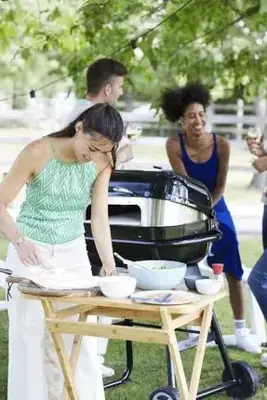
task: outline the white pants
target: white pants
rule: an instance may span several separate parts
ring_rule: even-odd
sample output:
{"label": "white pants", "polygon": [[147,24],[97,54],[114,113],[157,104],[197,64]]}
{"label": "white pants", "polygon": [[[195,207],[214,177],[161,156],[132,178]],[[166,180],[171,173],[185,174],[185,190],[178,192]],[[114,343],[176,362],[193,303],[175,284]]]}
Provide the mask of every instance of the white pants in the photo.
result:
{"label": "white pants", "polygon": [[[9,359],[8,382],[8,400],[61,400],[63,385],[63,378],[51,338],[45,326],[44,315],[40,301],[24,299],[16,287],[13,287],[11,292],[12,298],[8,309],[9,315]],[[97,355],[97,338],[89,337],[83,337],[80,356],[77,364],[75,378],[79,400],[101,400],[105,398],[99,357]],[[45,265],[55,268],[63,268],[67,270],[91,269],[88,258],[84,238],[82,237],[68,243],[59,245],[52,245],[36,242]],[[10,244],[5,267],[12,270],[17,275],[23,275],[28,267],[21,263],[13,246]],[[63,335],[66,348],[70,354],[73,335]],[[89,317],[91,321],[96,321],[96,317]]]}

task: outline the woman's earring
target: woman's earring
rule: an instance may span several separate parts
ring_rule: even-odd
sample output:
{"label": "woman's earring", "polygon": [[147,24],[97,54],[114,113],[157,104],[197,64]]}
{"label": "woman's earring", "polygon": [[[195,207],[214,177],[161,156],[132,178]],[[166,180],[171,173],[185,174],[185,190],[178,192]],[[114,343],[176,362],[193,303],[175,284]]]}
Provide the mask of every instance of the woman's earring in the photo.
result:
{"label": "woman's earring", "polygon": [[76,133],[75,135],[76,139],[78,138],[79,134],[83,133],[83,125],[82,121],[78,121],[75,125],[75,129]]}

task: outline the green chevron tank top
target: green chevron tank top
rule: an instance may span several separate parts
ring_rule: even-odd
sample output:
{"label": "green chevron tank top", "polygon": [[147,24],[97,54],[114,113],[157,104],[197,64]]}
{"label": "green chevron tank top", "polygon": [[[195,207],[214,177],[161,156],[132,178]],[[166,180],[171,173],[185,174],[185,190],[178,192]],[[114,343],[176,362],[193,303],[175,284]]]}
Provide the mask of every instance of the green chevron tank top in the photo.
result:
{"label": "green chevron tank top", "polygon": [[51,140],[51,144],[53,152],[53,157],[45,166],[42,170],[27,187],[26,192],[26,198],[21,207],[17,220],[18,226],[23,235],[31,239],[50,244],[60,244],[69,242],[83,235],[84,233],[84,217],[86,209],[91,199],[91,189],[97,175],[96,166],[94,162],[80,163],[67,163],[59,160],[55,154]]}

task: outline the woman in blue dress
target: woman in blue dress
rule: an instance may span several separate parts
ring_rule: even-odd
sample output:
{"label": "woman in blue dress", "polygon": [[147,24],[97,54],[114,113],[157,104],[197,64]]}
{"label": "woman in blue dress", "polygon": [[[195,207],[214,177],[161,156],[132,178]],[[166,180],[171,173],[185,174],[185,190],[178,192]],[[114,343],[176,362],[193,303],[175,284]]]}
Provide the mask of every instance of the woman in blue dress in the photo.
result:
{"label": "woman in blue dress", "polygon": [[236,347],[252,353],[260,353],[260,347],[254,343],[245,325],[244,301],[241,281],[243,272],[239,251],[237,236],[232,218],[223,196],[225,187],[229,163],[230,147],[228,141],[224,138],[211,133],[207,133],[205,129],[207,120],[206,109],[209,104],[210,98],[209,91],[200,83],[192,82],[183,87],[171,89],[164,92],[162,96],[162,108],[166,118],[172,122],[180,121],[184,131],[175,137],[169,138],[166,143],[166,150],[171,166],[175,172],[187,175],[205,184],[212,196],[213,207],[223,235],[222,239],[212,245],[208,260],[209,266],[213,263],[223,263],[225,273],[229,286],[230,300],[235,322]]}

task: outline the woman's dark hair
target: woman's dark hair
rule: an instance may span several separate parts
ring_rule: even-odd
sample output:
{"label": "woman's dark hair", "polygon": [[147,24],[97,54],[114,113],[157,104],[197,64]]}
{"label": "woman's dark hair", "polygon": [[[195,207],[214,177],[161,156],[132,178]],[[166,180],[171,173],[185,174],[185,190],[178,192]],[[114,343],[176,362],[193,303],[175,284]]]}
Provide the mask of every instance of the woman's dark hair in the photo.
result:
{"label": "woman's dark hair", "polygon": [[112,152],[112,156],[114,167],[116,163],[116,151],[117,145],[122,138],[123,134],[124,126],[122,118],[119,112],[113,107],[105,103],[98,103],[91,107],[86,110],[81,114],[72,122],[66,127],[59,131],[50,134],[49,137],[60,138],[70,138],[75,136],[76,132],[75,125],[76,127],[77,122],[82,121],[83,125],[83,129],[85,134],[91,134],[98,133],[102,135],[106,138],[110,140],[114,145]]}
{"label": "woman's dark hair", "polygon": [[182,87],[178,87],[173,89],[168,89],[162,94],[161,99],[161,107],[167,120],[171,122],[175,122],[179,120],[183,115],[187,108],[189,104],[198,103],[204,107],[205,111],[210,102],[210,95],[209,91],[202,83],[198,82],[189,82],[186,86]]}

